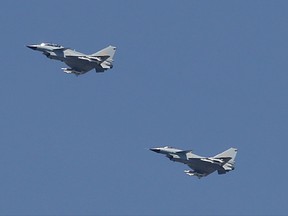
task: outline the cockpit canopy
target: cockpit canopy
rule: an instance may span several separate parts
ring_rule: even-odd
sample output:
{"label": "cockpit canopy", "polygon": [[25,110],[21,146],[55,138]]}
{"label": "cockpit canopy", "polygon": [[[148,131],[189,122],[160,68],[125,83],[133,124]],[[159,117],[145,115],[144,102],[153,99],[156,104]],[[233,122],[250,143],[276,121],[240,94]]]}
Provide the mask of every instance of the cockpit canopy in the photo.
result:
{"label": "cockpit canopy", "polygon": [[50,43],[41,43],[40,46],[46,46],[59,47],[63,47],[61,45]]}

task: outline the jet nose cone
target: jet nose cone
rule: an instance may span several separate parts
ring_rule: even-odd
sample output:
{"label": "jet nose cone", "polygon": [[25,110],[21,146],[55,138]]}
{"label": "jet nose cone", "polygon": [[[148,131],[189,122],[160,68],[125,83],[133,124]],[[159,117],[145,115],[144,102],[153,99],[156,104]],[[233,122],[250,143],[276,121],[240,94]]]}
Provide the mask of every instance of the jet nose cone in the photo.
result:
{"label": "jet nose cone", "polygon": [[31,49],[36,50],[37,47],[34,45],[27,45],[27,47]]}
{"label": "jet nose cone", "polygon": [[160,150],[156,148],[150,148],[151,151],[158,153],[160,152]]}

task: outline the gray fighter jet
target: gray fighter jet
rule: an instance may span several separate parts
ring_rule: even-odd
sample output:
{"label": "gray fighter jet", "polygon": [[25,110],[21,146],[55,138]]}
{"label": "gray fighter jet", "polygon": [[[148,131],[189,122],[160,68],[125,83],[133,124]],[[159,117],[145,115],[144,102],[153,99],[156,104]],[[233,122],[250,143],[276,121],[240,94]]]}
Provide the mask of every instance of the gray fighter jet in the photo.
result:
{"label": "gray fighter jet", "polygon": [[164,154],[172,161],[180,162],[188,165],[192,170],[186,170],[184,171],[187,175],[192,176],[196,176],[199,178],[204,177],[216,171],[220,174],[224,174],[227,172],[234,170],[235,158],[236,158],[237,150],[236,148],[231,148],[213,157],[204,157],[193,154],[191,150],[182,150],[171,147],[166,146],[166,147],[151,148],[150,150],[159,153]]}
{"label": "gray fighter jet", "polygon": [[42,52],[46,56],[51,59],[59,60],[63,62],[71,68],[62,68],[64,72],[69,74],[72,73],[76,75],[80,75],[85,73],[93,69],[97,72],[102,72],[113,67],[113,57],[116,51],[116,47],[109,46],[93,54],[89,55],[84,54],[76,51],[72,49],[63,47],[63,46],[57,44],[47,43],[37,44],[27,45],[28,48]]}

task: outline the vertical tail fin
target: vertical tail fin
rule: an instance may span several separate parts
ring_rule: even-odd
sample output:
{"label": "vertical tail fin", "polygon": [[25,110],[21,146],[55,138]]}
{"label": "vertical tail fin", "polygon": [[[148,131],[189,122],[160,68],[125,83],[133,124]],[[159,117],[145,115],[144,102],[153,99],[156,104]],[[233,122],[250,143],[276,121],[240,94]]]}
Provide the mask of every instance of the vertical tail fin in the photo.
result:
{"label": "vertical tail fin", "polygon": [[237,151],[237,149],[235,148],[229,148],[229,149],[215,156],[214,157],[214,158],[229,157],[234,161],[236,157]]}
{"label": "vertical tail fin", "polygon": [[91,56],[95,56],[99,57],[103,56],[104,57],[108,57],[108,58],[104,60],[108,61],[112,63],[113,62],[113,58],[116,51],[116,47],[110,45],[110,46],[107,47],[91,55]]}
{"label": "vertical tail fin", "polygon": [[235,148],[229,148],[229,149],[213,157],[214,158],[224,159],[227,158],[228,160],[223,166],[223,168],[227,171],[233,170],[234,168],[235,160],[237,153],[237,149]]}
{"label": "vertical tail fin", "polygon": [[99,69],[96,68],[96,72],[104,72],[105,70],[113,68],[113,58],[116,51],[116,47],[110,45],[110,46],[107,47],[91,55],[92,57],[96,57],[99,58],[101,63],[100,64],[101,68]]}

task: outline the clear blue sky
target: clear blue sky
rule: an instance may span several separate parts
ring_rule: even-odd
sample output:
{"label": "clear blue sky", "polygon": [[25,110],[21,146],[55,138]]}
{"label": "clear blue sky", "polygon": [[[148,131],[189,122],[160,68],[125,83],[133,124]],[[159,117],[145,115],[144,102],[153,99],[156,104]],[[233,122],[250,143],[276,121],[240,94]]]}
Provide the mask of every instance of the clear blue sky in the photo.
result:
{"label": "clear blue sky", "polygon": [[[186,215],[288,215],[287,198],[288,104],[288,59],[288,1],[131,1],[116,1],[6,1],[1,3],[0,14],[1,30],[0,129],[0,215]],[[62,72],[63,63],[51,60],[37,52],[27,49],[25,45],[40,42],[59,43],[85,53],[92,53],[111,44],[117,46],[114,68],[102,74],[90,72],[82,76],[67,75]],[[168,145],[184,149],[193,149],[195,153],[206,156],[212,156],[232,146],[239,149],[235,171],[220,176],[215,173],[200,180],[184,174],[185,165],[171,162],[162,156],[147,150],[147,148]]]}

